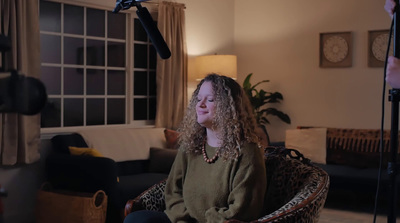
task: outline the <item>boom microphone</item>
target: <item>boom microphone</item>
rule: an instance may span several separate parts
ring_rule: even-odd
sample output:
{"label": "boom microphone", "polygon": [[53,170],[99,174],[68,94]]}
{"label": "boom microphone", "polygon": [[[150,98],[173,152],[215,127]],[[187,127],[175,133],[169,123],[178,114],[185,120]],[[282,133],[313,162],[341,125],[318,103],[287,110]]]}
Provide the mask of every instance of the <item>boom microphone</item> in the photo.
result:
{"label": "boom microphone", "polygon": [[124,10],[129,9],[133,3],[134,0],[117,0],[116,5],[116,6],[112,12],[114,13],[118,13],[121,9]]}
{"label": "boom microphone", "polygon": [[136,12],[138,16],[140,21],[145,29],[154,46],[156,50],[159,54],[162,59],[168,59],[171,55],[171,53],[165,41],[155,23],[146,7],[142,7],[138,4],[138,9]]}
{"label": "boom microphone", "polygon": [[117,13],[121,10],[129,9],[132,5],[138,7],[136,12],[142,25],[154,46],[156,50],[162,59],[167,59],[172,55],[165,41],[150,14],[146,7],[142,7],[140,3],[141,0],[117,0],[116,5],[112,13]]}

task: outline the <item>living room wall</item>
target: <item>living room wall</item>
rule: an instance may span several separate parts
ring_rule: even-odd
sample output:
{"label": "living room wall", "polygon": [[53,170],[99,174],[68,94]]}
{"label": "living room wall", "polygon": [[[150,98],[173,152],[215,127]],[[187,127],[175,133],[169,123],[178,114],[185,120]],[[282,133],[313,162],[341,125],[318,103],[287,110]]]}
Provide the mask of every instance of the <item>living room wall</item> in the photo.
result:
{"label": "living room wall", "polygon": [[[195,73],[195,65],[194,61],[196,56],[215,54],[234,54],[234,0],[225,0],[211,1],[213,0],[196,1],[178,0],[177,2],[183,3],[187,6],[185,11],[186,19],[186,36],[188,56],[188,75]],[[188,100],[190,98],[198,83],[199,82],[194,81],[189,78],[188,85]]]}
{"label": "living room wall", "polygon": [[[368,47],[368,31],[373,30],[389,29],[391,20],[383,8],[385,0],[371,1],[357,1],[341,0],[331,1],[309,0],[300,1],[260,0],[251,0],[247,1],[235,1],[235,13],[234,32],[235,52],[238,57],[238,64],[239,82],[249,73],[254,73],[252,82],[267,79],[271,82],[262,85],[266,90],[282,92],[285,101],[277,107],[289,114],[292,120],[292,124],[288,125],[275,118],[270,118],[271,124],[268,128],[272,141],[283,141],[285,137],[285,130],[301,125],[306,126],[315,126],[357,128],[379,128],[380,124],[383,72],[383,68],[370,68],[367,63]],[[342,32],[351,30],[353,37],[353,62],[351,67],[345,68],[319,68],[319,34],[325,32]],[[390,129],[390,103],[386,96],[386,128]]]}

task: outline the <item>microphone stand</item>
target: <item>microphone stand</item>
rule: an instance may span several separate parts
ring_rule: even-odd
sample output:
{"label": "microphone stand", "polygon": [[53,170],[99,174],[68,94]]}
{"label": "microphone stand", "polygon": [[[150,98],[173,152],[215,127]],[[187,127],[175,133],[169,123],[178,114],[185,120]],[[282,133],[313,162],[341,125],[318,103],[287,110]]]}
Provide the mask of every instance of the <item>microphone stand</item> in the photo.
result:
{"label": "microphone stand", "polygon": [[389,198],[389,204],[388,223],[395,223],[396,221],[397,189],[396,183],[397,171],[397,162],[398,140],[398,136],[399,109],[400,93],[400,89],[392,89],[388,92],[390,92],[390,100],[392,103],[392,115],[391,124],[390,147],[390,160],[388,163],[388,167],[387,172],[388,170],[389,184],[389,194],[388,192]]}
{"label": "microphone stand", "polygon": [[[392,109],[390,141],[390,159],[388,163],[388,167],[389,187],[388,186],[389,192],[389,209],[387,223],[396,223],[396,215],[397,193],[397,183],[396,179],[398,170],[397,164],[397,160],[399,131],[399,109],[400,93],[400,89],[391,89],[389,92],[390,96],[389,99],[392,105]],[[399,0],[396,0],[396,5],[393,17],[394,23],[394,42],[394,55],[396,58],[400,58],[400,26],[400,13]]]}

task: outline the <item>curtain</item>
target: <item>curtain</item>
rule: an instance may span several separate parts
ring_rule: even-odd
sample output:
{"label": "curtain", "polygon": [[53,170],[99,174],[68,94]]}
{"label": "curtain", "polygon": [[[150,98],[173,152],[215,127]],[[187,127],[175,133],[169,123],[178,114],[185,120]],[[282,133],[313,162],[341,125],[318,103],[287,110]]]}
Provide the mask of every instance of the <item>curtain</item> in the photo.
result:
{"label": "curtain", "polygon": [[[0,60],[5,62],[0,64],[2,68],[18,70],[19,74],[36,78],[40,77],[40,45],[39,22],[39,5],[38,0],[0,0],[0,16],[1,34],[9,37],[11,41],[11,49],[3,54],[4,60]],[[40,157],[39,151],[40,147],[40,115],[26,116],[13,113],[0,113],[0,165],[29,164],[37,161]]]}
{"label": "curtain", "polygon": [[157,110],[155,123],[156,127],[162,127],[176,129],[183,117],[187,102],[187,63],[188,59],[186,46],[185,21],[185,5],[183,4],[170,2],[160,2],[158,9],[158,27],[171,51],[171,58],[164,60],[158,56],[157,61],[157,72],[156,76],[157,88]]}

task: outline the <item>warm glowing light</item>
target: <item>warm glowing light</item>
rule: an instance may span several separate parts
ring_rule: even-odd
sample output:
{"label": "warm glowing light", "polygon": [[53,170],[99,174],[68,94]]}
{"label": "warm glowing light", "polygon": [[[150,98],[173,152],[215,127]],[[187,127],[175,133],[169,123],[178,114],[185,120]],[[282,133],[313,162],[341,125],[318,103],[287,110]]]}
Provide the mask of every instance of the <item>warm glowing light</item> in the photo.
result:
{"label": "warm glowing light", "polygon": [[234,55],[207,55],[205,56],[199,56],[195,58],[195,74],[191,76],[191,80],[198,80],[198,81],[202,79],[206,76],[211,73],[215,73],[227,76],[236,79],[237,75],[237,57]]}

